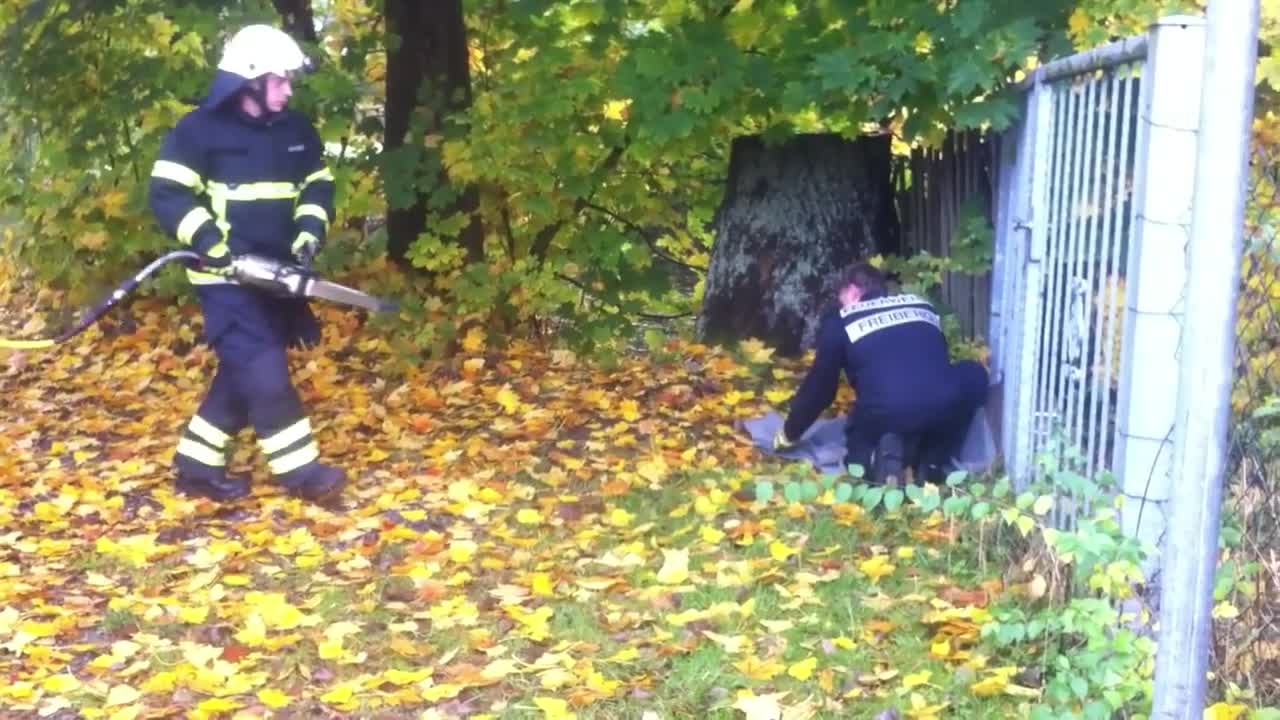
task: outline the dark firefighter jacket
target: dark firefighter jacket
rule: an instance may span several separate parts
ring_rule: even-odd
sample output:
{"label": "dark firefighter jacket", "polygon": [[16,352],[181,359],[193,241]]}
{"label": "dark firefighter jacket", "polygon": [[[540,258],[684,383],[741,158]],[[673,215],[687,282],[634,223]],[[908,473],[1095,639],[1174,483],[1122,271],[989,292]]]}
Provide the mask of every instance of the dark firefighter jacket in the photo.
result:
{"label": "dark firefighter jacket", "polygon": [[[162,229],[201,254],[259,254],[292,263],[294,246],[309,234],[321,243],[333,217],[334,181],[324,162],[322,141],[307,118],[291,109],[255,119],[243,113],[233,98],[246,81],[219,70],[204,103],[183,117],[165,137],[149,185],[149,202]],[[222,276],[191,269],[187,272],[200,297],[205,316],[205,335],[212,344],[233,323],[269,343],[316,342],[319,329],[305,301],[273,297],[255,289],[241,286]]]}
{"label": "dark firefighter jacket", "polygon": [[916,295],[904,295],[871,297],[827,315],[820,326],[814,362],[793,399],[785,426],[786,436],[794,440],[801,436],[834,399],[842,369],[854,390],[856,419],[887,432],[919,432],[952,401],[957,389],[949,386],[949,355],[937,313],[930,303]]}

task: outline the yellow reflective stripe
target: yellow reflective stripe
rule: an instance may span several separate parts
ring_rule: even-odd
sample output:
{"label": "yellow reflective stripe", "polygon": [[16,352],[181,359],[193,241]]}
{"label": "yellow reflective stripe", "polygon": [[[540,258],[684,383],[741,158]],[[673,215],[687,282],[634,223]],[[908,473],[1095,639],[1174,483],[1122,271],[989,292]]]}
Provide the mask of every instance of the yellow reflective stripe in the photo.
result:
{"label": "yellow reflective stripe", "polygon": [[163,160],[157,160],[153,167],[151,177],[167,179],[197,191],[203,189],[203,181],[199,174],[190,168],[175,162]]}
{"label": "yellow reflective stripe", "polygon": [[189,424],[188,429],[199,438],[207,442],[215,448],[221,449],[225,447],[231,439],[229,435],[207,421],[197,415],[192,418]]}
{"label": "yellow reflective stripe", "polygon": [[194,459],[206,465],[217,467],[225,467],[226,461],[222,453],[187,438],[181,438],[177,446],[177,453]]}
{"label": "yellow reflective stripe", "polygon": [[304,418],[268,437],[260,439],[259,444],[264,453],[269,455],[280,451],[292,444],[310,435],[312,429],[308,418]]}
{"label": "yellow reflective stripe", "polygon": [[229,248],[225,241],[220,241],[208,249],[205,254],[214,258],[220,258],[228,254]]}
{"label": "yellow reflective stripe", "polygon": [[232,280],[223,275],[188,269],[187,272],[188,281],[195,285],[233,284]]}
{"label": "yellow reflective stripe", "polygon": [[279,199],[293,199],[299,196],[300,190],[296,184],[285,182],[267,182],[247,183],[232,185],[221,183],[211,182],[208,186],[208,192],[211,197],[220,199],[224,202],[229,201],[245,201]]}
{"label": "yellow reflective stripe", "polygon": [[318,244],[318,239],[315,235],[304,231],[299,233],[291,247],[291,251],[296,254],[304,245],[310,242]]}
{"label": "yellow reflective stripe", "polygon": [[326,167],[311,174],[305,178],[302,184],[305,187],[314,182],[326,181],[333,182],[334,178],[330,170]]}
{"label": "yellow reflective stripe", "polygon": [[204,206],[197,206],[188,212],[179,223],[176,232],[177,239],[187,245],[191,244],[195,234],[204,223],[214,219]]}
{"label": "yellow reflective stripe", "polygon": [[299,449],[268,461],[269,468],[273,474],[278,475],[283,474],[317,460],[319,456],[317,444],[312,442]]}
{"label": "yellow reflective stripe", "polygon": [[304,216],[311,216],[319,218],[326,228],[329,222],[328,214],[324,208],[316,204],[305,203],[298,206],[295,211],[294,218],[296,220]]}

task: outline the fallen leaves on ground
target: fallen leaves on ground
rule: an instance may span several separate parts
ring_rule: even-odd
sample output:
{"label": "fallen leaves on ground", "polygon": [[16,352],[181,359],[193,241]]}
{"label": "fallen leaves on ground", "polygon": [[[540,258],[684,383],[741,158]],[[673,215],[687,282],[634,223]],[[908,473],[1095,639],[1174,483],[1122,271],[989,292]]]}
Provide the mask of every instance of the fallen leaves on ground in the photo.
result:
{"label": "fallen leaves on ground", "polygon": [[[632,358],[607,371],[567,354],[515,343],[508,351],[398,369],[393,348],[360,327],[358,316],[324,308],[324,344],[294,355],[292,368],[326,459],[353,476],[340,507],[319,507],[288,498],[269,482],[248,432],[242,433],[230,469],[253,474],[253,497],[223,506],[173,495],[170,466],[174,445],[212,377],[214,359],[199,343],[190,307],[166,314],[144,303],[130,332],[91,331],[53,352],[24,355],[1,374],[0,544],[0,709],[49,717],[75,711],[86,718],[326,716],[331,717],[686,717],[718,710],[755,718],[803,719],[898,707],[906,718],[939,717],[982,696],[1010,698],[1011,672],[991,670],[975,647],[993,589],[957,586],[944,572],[952,547],[935,522],[915,528],[824,496],[808,506],[735,500],[735,491],[782,466],[764,460],[732,423],[768,410],[767,391],[796,381],[796,365],[773,361],[767,348],[748,342],[740,353],[674,342],[664,364]],[[756,373],[749,364],[765,362],[786,372]]]}

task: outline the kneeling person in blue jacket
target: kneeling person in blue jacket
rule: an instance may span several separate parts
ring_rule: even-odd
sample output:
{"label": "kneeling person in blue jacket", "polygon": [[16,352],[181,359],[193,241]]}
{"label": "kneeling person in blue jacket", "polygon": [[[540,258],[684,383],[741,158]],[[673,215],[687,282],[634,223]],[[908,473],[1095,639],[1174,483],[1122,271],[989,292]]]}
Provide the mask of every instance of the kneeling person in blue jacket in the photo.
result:
{"label": "kneeling person in blue jacket", "polygon": [[165,137],[150,178],[149,202],[163,230],[202,255],[201,264],[187,271],[203,309],[205,337],[217,356],[218,366],[206,396],[176,445],[177,487],[182,492],[226,501],[248,494],[248,480],[225,475],[228,443],[241,428],[251,424],[275,481],[294,495],[316,500],[335,493],[347,480],[342,470],[321,464],[312,428],[288,373],[286,348],[319,341],[319,324],[303,299],[277,297],[237,283],[227,270],[234,255],[255,254],[287,262],[309,259],[323,239],[333,214],[334,178],[324,163],[321,141],[309,119],[285,107],[292,92],[291,77],[309,64],[300,47],[284,32],[263,24],[245,27],[229,40],[204,103],[185,115]]}
{"label": "kneeling person in blue jacket", "polygon": [[974,413],[984,404],[988,385],[988,371],[976,361],[951,362],[937,312],[927,300],[912,294],[887,296],[884,274],[868,263],[858,263],[843,274],[838,293],[840,309],[824,319],[819,330],[815,360],[791,402],[789,415],[773,441],[776,449],[790,447],[834,400],[842,369],[855,391],[855,401],[849,411],[845,430],[847,441],[846,464],[870,469],[872,480],[881,483],[900,482],[909,446],[918,443],[921,466],[932,479],[953,469]]}

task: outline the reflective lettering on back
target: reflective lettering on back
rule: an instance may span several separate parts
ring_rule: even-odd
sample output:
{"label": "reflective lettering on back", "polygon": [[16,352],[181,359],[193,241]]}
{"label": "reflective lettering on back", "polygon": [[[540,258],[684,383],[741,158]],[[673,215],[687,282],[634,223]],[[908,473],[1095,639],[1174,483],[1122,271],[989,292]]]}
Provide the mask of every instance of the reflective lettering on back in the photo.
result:
{"label": "reflective lettering on back", "polygon": [[880,298],[847,306],[841,309],[841,316],[846,318],[845,331],[850,343],[855,343],[865,337],[882,329],[918,322],[923,322],[940,329],[940,318],[927,301],[915,295],[902,295],[885,298]]}

